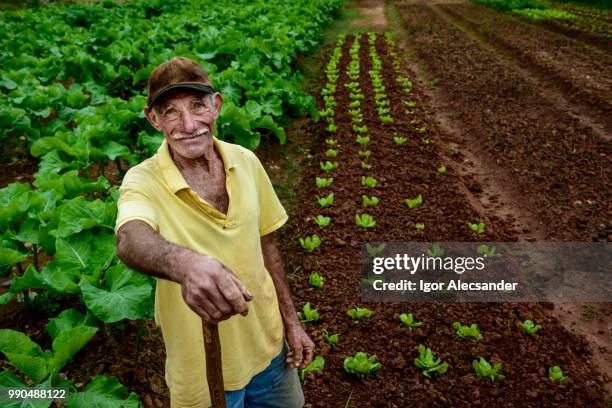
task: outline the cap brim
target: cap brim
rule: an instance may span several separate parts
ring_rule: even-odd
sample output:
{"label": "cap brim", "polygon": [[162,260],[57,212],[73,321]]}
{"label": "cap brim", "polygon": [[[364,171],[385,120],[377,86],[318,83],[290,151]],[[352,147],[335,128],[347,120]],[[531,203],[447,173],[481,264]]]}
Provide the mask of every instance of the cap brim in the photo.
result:
{"label": "cap brim", "polygon": [[167,97],[173,94],[183,91],[196,91],[211,94],[215,92],[212,87],[204,84],[198,83],[182,83],[171,85],[163,89],[155,95],[147,106],[149,110],[156,104],[162,101]]}

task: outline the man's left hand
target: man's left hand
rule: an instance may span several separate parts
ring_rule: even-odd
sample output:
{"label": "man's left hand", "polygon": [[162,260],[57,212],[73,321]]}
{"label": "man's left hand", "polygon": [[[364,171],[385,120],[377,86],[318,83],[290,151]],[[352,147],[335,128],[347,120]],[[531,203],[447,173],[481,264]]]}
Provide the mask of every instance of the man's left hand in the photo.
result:
{"label": "man's left hand", "polygon": [[314,347],[316,347],[299,322],[289,327],[286,328],[286,335],[290,350],[287,355],[286,362],[295,368],[303,369],[312,361],[314,353]]}

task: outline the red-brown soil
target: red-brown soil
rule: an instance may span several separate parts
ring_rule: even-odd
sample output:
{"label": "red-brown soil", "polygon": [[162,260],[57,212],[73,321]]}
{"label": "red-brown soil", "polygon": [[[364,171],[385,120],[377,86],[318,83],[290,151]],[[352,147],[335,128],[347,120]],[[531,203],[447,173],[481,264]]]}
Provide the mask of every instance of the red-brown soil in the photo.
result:
{"label": "red-brown soil", "polygon": [[[343,51],[336,97],[338,104],[336,110],[337,138],[340,142],[339,168],[328,175],[335,178],[332,187],[320,191],[315,186],[314,177],[323,175],[317,164],[326,160],[324,138],[329,136],[322,125],[312,133],[319,143],[302,183],[297,187],[300,204],[285,234],[282,245],[287,258],[286,268],[290,273],[292,288],[298,308],[309,302],[321,312],[321,322],[308,326],[308,332],[317,343],[318,353],[326,358],[325,371],[309,376],[304,386],[308,406],[323,407],[488,406],[603,406],[603,379],[599,373],[584,368],[591,357],[586,341],[569,332],[539,304],[477,304],[455,303],[365,304],[376,312],[372,318],[353,323],[346,315],[346,309],[360,305],[360,244],[369,241],[465,241],[482,240],[505,241],[519,239],[519,233],[498,217],[473,207],[466,193],[475,182],[460,175],[453,162],[445,162],[441,134],[426,112],[427,101],[422,91],[416,88],[410,98],[417,103],[416,114],[408,116],[403,114],[404,95],[396,84],[383,40],[379,37],[377,46],[384,65],[384,80],[395,123],[381,126],[374,109],[373,90],[367,73],[371,66],[366,38],[362,38],[360,83],[366,98],[362,106],[366,125],[370,128],[371,171],[362,170],[347,111],[348,99],[345,70],[348,59],[349,37]],[[449,371],[434,382],[424,378],[412,363],[419,343],[427,344],[450,366]],[[385,368],[364,380],[354,379],[342,369],[343,359],[359,350],[376,355]],[[471,361],[479,356],[502,362],[507,379],[499,383],[477,379],[471,367]],[[354,224],[355,213],[361,212],[361,194],[374,195],[380,198],[380,204],[367,212],[375,217],[377,224],[372,231],[362,231]],[[450,325],[455,319],[478,323],[485,337],[481,342],[456,340]],[[529,318],[543,323],[548,330],[533,338],[522,335],[515,326],[517,320]],[[549,366],[558,364],[572,373],[572,382],[562,386],[551,385],[546,373]],[[296,239],[318,232],[324,243],[311,255],[301,253]],[[401,312],[412,312],[426,327],[411,333],[401,326],[398,317]],[[328,209],[318,209],[313,199],[331,191],[335,194],[334,204]],[[340,334],[339,346],[331,350],[320,334],[323,329]],[[325,279],[324,289],[312,289],[307,282],[310,272],[319,272]],[[467,222],[486,221],[486,233],[481,238],[468,230]],[[402,200],[423,194],[425,204],[409,211]],[[326,229],[319,229],[311,218],[319,214],[330,216],[333,222]],[[372,189],[361,187],[360,177],[367,174],[379,179],[379,185]],[[392,140],[394,133],[408,138],[406,145],[396,146]],[[435,168],[444,163],[448,169],[447,174],[438,174]],[[420,233],[414,227],[415,222],[425,222],[426,229]],[[426,135],[418,134],[415,129],[426,125]],[[434,144],[423,144],[423,137],[435,140]]]}

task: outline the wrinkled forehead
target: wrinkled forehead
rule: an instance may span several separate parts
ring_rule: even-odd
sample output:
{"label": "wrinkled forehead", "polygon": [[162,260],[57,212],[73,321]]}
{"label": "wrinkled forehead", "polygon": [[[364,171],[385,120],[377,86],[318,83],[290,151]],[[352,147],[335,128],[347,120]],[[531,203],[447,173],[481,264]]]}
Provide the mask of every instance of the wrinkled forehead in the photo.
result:
{"label": "wrinkled forehead", "polygon": [[209,96],[214,94],[210,94],[202,92],[196,92],[180,91],[172,94],[163,100],[159,103],[159,109],[163,110],[170,106],[174,106],[187,105],[191,104],[194,100],[207,100]]}

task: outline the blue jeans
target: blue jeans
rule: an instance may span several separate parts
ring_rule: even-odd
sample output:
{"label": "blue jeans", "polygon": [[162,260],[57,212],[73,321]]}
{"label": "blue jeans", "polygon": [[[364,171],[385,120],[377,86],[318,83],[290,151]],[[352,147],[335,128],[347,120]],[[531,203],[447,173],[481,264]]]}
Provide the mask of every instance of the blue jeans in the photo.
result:
{"label": "blue jeans", "polygon": [[271,362],[267,368],[253,377],[249,383],[243,388],[239,390],[225,392],[226,404],[228,408],[302,408],[304,404],[304,398],[299,378],[297,373],[297,369],[289,367],[285,361],[288,350],[287,342],[285,342],[283,349]]}

